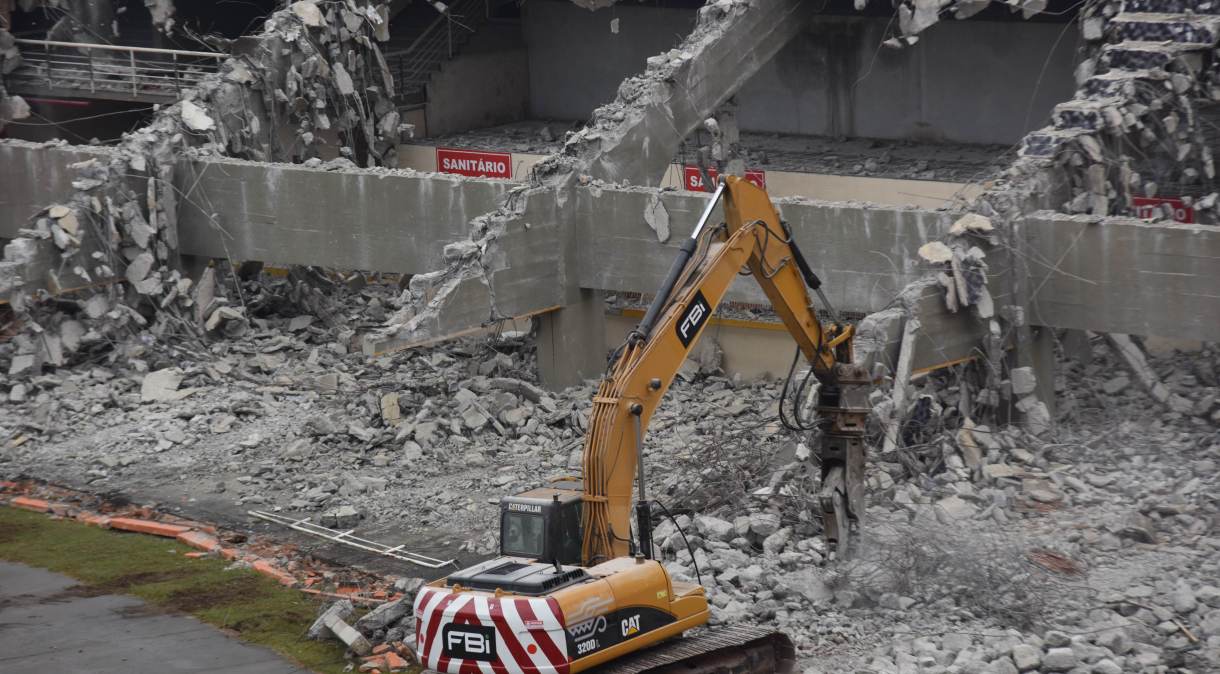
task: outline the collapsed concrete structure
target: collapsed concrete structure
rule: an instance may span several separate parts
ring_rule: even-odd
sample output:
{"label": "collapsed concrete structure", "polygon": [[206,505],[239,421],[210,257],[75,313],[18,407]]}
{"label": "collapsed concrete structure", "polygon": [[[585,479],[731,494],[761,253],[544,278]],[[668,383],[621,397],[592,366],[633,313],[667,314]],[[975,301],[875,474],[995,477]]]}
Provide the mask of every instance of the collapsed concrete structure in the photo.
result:
{"label": "collapsed concrete structure", "polygon": [[[229,213],[222,185],[213,189],[208,163],[197,165],[175,183],[188,202],[152,218],[202,244],[194,255],[287,263],[307,263],[414,274],[413,294],[433,305],[427,310],[408,305],[393,317],[390,327],[369,339],[369,351],[438,338],[511,316],[537,315],[556,352],[543,358],[549,379],[560,385],[600,371],[600,350],[565,348],[563,343],[585,344],[598,335],[599,290],[649,291],[666,254],[635,233],[644,249],[627,247],[616,236],[612,251],[597,242],[597,233],[571,226],[575,222],[613,222],[626,216],[623,227],[641,233],[639,215],[662,244],[679,231],[684,213],[698,212],[698,205],[673,203],[680,196],[644,190],[658,181],[681,140],[694,131],[808,22],[812,13],[806,2],[762,8],[722,2],[703,9],[695,31],[681,46],[649,61],[647,71],[622,83],[615,101],[597,110],[587,128],[571,136],[556,156],[532,169],[532,184],[521,189],[428,176],[407,179],[435,184],[450,192],[446,218],[431,200],[413,200],[403,206],[416,222],[453,220],[444,233],[409,261],[302,258],[285,251],[283,235],[249,218],[249,211],[269,212],[300,197],[248,194],[244,198],[280,199],[280,203]],[[1215,333],[1205,311],[1179,316],[1161,299],[1165,288],[1139,283],[1135,294],[1117,278],[1096,283],[1099,274],[1126,264],[1093,269],[1087,256],[1073,256],[1083,235],[1112,240],[1109,231],[1130,231],[1139,248],[1187,250],[1212,247],[1210,228],[1115,223],[1119,228],[1067,224],[1057,210],[1107,216],[1130,208],[1135,193],[1155,194],[1156,181],[1146,180],[1120,151],[1130,143],[1173,144],[1178,173],[1165,180],[1211,177],[1207,143],[1183,141],[1202,133],[1193,107],[1206,98],[1211,76],[1197,55],[1208,46],[1207,18],[1144,17],[1106,5],[1089,8],[1081,24],[1094,55],[1082,62],[1078,98],[1056,108],[1055,128],[1034,132],[1024,140],[1023,157],[972,208],[995,223],[998,241],[1014,255],[1010,264],[991,252],[993,299],[1006,326],[1019,327],[1034,321],[1050,326],[1148,334],[1158,325],[1183,325],[1182,336],[1206,338]],[[188,102],[162,115],[171,128],[137,134],[136,138],[176,138],[172,128],[182,124],[207,126],[213,115],[220,120],[211,152],[265,159],[287,157],[272,128],[286,111],[274,93],[302,91],[307,106],[315,87],[295,85],[297,71],[340,87],[335,103],[346,101],[353,91],[340,72],[329,78],[313,64],[324,63],[301,42],[295,64],[234,61],[221,79],[216,112]],[[898,218],[893,232],[851,241],[826,256],[831,269],[865,273],[860,279],[844,273],[834,298],[845,308],[866,313],[886,304],[905,283],[921,275],[907,266],[867,292],[859,291],[893,260],[852,260],[858,250],[881,250],[899,260],[915,261],[914,249],[950,226],[957,216],[935,213],[890,216],[865,206],[832,211],[844,231],[857,210],[865,220]],[[74,265],[89,277],[72,279],[63,264],[51,280],[36,261],[54,259],[51,222],[46,218],[42,254],[29,249],[30,243],[15,244],[8,265],[10,286],[69,288],[86,284],[132,260],[111,261],[108,269]],[[390,85],[373,69],[372,100],[345,108],[339,117],[366,145],[377,146],[401,131],[395,114],[362,114],[366,108],[383,109],[376,94]],[[268,31],[270,42],[311,30],[321,18],[299,3]],[[1160,259],[1166,270],[1188,264],[1197,285],[1179,290],[1193,301],[1209,301],[1204,287],[1212,275],[1206,257]],[[944,362],[964,356],[943,346],[971,330],[939,330],[930,315],[923,322],[928,342],[940,344]],[[228,92],[249,85],[256,72],[263,103],[246,113],[223,112],[240,98]],[[318,141],[310,129],[330,123],[326,113],[301,116],[297,138],[306,145]],[[358,190],[371,179],[335,172],[322,179],[329,194],[342,193],[344,180]],[[817,205],[784,204],[785,216],[797,223],[816,223]],[[497,192],[504,204],[482,217],[468,218],[482,199]],[[1156,30],[1178,41],[1151,49],[1135,38]],[[1147,49],[1157,53],[1162,69],[1130,70]],[[606,253],[633,260],[637,267],[629,277],[605,267],[623,267]],[[1161,119],[1183,119],[1164,137],[1149,130]],[[367,227],[387,219],[371,213],[353,213],[350,219]],[[321,32],[341,44],[347,29],[334,22]],[[924,18],[901,25],[907,39],[929,24]],[[827,234],[798,226],[798,234],[823,244]],[[1080,297],[1081,286],[1103,293],[1049,308],[1067,297]],[[235,250],[235,242],[261,238],[260,250]],[[1110,244],[1098,259],[1110,260],[1124,244]],[[381,11],[370,7],[367,24],[373,33]],[[1203,219],[1212,201],[1199,199],[1195,212]],[[1100,154],[1101,141],[1115,146],[1113,159]],[[251,174],[263,176],[286,169],[259,167]],[[1113,309],[1112,297],[1130,306],[1121,312]],[[446,259],[453,268],[428,274]],[[157,160],[164,165],[169,146],[163,145]],[[1150,78],[1164,87],[1135,86]],[[1025,290],[1015,287],[1031,276],[1036,279]],[[373,195],[365,203],[393,203]],[[1120,41],[1110,44],[1098,42],[1107,34]],[[336,14],[329,19],[342,24],[349,16]],[[286,219],[301,219],[302,213],[282,213]],[[1170,92],[1153,100],[1148,91]],[[10,233],[23,223],[9,221]],[[1116,95],[1098,100],[1101,91]],[[9,209],[15,216],[30,209]]]}

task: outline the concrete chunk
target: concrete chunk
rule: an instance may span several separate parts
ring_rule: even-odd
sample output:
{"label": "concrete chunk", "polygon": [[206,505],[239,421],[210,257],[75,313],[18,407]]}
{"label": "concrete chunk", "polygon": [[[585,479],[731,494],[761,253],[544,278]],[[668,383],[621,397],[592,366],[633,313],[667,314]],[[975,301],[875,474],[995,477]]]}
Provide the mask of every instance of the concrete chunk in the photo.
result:
{"label": "concrete chunk", "polygon": [[338,616],[333,614],[324,616],[323,624],[339,639],[358,655],[363,656],[369,655],[372,650],[372,645],[363,635]]}
{"label": "concrete chunk", "polygon": [[343,599],[331,603],[311,626],[307,633],[308,638],[315,640],[322,640],[329,631],[328,622],[333,619],[345,620],[349,618],[355,610],[351,600]]}
{"label": "concrete chunk", "polygon": [[1013,392],[1018,397],[1024,396],[1033,393],[1036,388],[1036,377],[1031,367],[1026,366],[1013,369],[1010,374]]}
{"label": "concrete chunk", "polygon": [[194,393],[194,389],[178,390],[184,375],[179,368],[167,368],[147,374],[141,384],[141,402],[166,402],[180,400]]}

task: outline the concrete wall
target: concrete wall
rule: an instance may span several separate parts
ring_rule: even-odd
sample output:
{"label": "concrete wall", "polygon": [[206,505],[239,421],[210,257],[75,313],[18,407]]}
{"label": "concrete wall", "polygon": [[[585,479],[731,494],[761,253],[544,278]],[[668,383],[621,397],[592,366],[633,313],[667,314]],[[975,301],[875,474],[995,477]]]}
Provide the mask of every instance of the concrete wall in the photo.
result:
{"label": "concrete wall", "polygon": [[1167,223],[1150,223],[1128,218],[1061,215],[1045,212],[1026,217],[1020,224],[1029,272],[1031,324],[1189,339],[1214,340],[1220,336],[1220,292],[1216,291],[1220,272],[1220,226]]}
{"label": "concrete wall", "polygon": [[452,61],[446,62],[429,83],[426,110],[426,132],[431,135],[440,135],[512,122],[527,118],[530,84],[527,54],[519,25],[514,23],[494,23],[483,27]]}
{"label": "concrete wall", "polygon": [[338,173],[283,164],[262,164],[234,160],[215,159],[199,162],[181,161],[175,179],[183,196],[179,208],[179,235],[182,252],[202,256],[292,264],[314,264],[343,269],[421,273],[443,268],[442,251],[445,244],[468,238],[468,223],[475,217],[493,210],[512,183],[406,172],[368,171]]}
{"label": "concrete wall", "polygon": [[[908,210],[855,203],[780,201],[780,209],[812,267],[824,281],[823,289],[839,310],[871,312],[887,306],[907,283],[917,280],[929,270],[915,253],[919,246],[942,235],[955,219],[950,213],[921,210]],[[665,191],[661,198],[669,217],[670,237],[663,245],[642,217],[652,195],[646,192],[581,189],[577,191],[578,206],[572,211],[593,214],[582,220],[585,227],[580,244],[580,284],[585,287],[613,290],[650,292],[659,287],[682,241],[688,236],[707,202],[706,194]],[[742,276],[730,287],[726,300],[766,304],[767,300],[754,280]]]}
{"label": "concrete wall", "polygon": [[[409,172],[373,171],[340,172],[222,159],[202,159],[179,164],[179,235],[182,253],[287,264],[319,264],[337,268],[416,273],[439,269],[443,244],[466,238],[469,220],[493,209],[514,183]],[[1220,274],[1220,227],[1044,214],[1023,218],[1015,234],[1028,267],[1031,324],[1207,340],[1220,339],[1220,295],[1214,289]],[[493,274],[496,305],[512,316],[564,304],[565,287],[653,292],[706,203],[707,195],[669,191],[659,194],[669,216],[670,238],[662,244],[642,216],[658,193],[647,189],[608,189],[591,186],[577,189],[561,204],[556,193],[535,193],[483,262]],[[939,237],[955,218],[947,212],[879,207],[862,204],[780,200],[779,206],[833,302],[842,310],[873,311],[886,306],[905,285],[931,271],[914,253],[921,244]],[[94,149],[52,148],[11,141],[0,143],[0,237],[12,237],[37,210],[68,195],[72,162],[106,154]],[[1002,306],[1011,259],[998,247],[987,256],[996,306]],[[764,301],[755,283],[743,278],[728,294],[729,300]],[[471,305],[466,325],[478,325],[490,317],[485,298]]]}
{"label": "concrete wall", "polygon": [[0,143],[0,238],[16,238],[18,229],[27,226],[30,218],[46,207],[61,199],[68,199],[72,194],[71,182],[76,176],[76,172],[68,168],[69,164],[94,158],[107,162],[109,154],[104,148],[70,147],[48,150],[37,144],[8,140]]}
{"label": "concrete wall", "polygon": [[[873,18],[827,16],[818,18],[808,30],[787,46],[738,93],[740,126],[749,131],[954,141],[976,143],[1015,143],[1029,130],[1040,127],[1054,105],[1073,96],[1074,29],[1055,23],[944,21],[925,32],[916,47],[898,51],[880,47],[887,21]],[[591,13],[570,3],[545,1],[527,3],[524,22],[531,81],[551,83],[531,89],[530,114],[536,118],[585,119],[592,109],[611,100],[623,77],[643,70],[647,58],[676,45],[694,23],[694,11],[625,5]],[[619,34],[610,33],[610,20],[619,19]]]}
{"label": "concrete wall", "polygon": [[[530,113],[532,117],[545,119],[584,120],[598,106],[613,100],[618,87],[625,77],[645,70],[647,58],[677,45],[693,29],[695,18],[694,10],[662,8],[643,8],[624,2],[608,10],[591,12],[566,1],[532,0],[522,5],[524,37],[528,48],[530,79],[535,84],[530,94]],[[619,20],[619,34],[611,33],[611,19]]]}

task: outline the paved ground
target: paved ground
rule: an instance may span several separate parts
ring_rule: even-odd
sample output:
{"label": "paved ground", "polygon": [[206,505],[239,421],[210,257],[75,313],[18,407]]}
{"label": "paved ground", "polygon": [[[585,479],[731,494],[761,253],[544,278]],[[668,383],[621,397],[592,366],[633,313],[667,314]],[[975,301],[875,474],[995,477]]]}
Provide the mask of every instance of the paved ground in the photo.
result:
{"label": "paved ground", "polygon": [[265,649],[240,643],[212,627],[189,617],[165,614],[138,599],[117,595],[90,596],[69,577],[22,565],[0,562],[0,674],[41,671],[129,674],[133,672],[220,672],[238,674],[308,674]]}

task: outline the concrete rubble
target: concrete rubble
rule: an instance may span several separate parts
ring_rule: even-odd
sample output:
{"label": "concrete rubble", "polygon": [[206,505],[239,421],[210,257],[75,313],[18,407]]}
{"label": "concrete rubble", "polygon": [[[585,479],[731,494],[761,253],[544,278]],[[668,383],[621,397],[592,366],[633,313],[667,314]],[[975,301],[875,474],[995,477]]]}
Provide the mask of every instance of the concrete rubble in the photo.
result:
{"label": "concrete rubble", "polygon": [[28,105],[21,96],[8,94],[4,85],[4,78],[20,66],[22,62],[20,53],[14,41],[13,35],[0,26],[0,132],[10,122],[26,119],[30,113]]}
{"label": "concrete rubble", "polygon": [[[1081,97],[1057,111],[1054,128],[1030,134],[1019,158],[948,231],[919,250],[925,281],[902,292],[891,308],[863,319],[858,347],[877,377],[869,426],[868,510],[860,556],[837,560],[821,543],[812,451],[775,420],[780,382],[724,376],[718,347],[709,340],[686,366],[648,429],[649,491],[678,515],[654,533],[674,578],[704,583],[712,599],[714,624],[742,622],[774,626],[793,636],[805,672],[1028,672],[1214,671],[1220,667],[1220,534],[1216,529],[1220,414],[1220,351],[1153,356],[1123,334],[1085,341],[1083,355],[1060,354],[1058,375],[1033,365],[1012,228],[1019,215],[1046,208],[1101,216],[1130,212],[1134,197],[1156,195],[1157,183],[1214,177],[1195,101],[1213,98],[1214,74],[1190,69],[1192,45],[1210,42],[1215,25],[1184,12],[1154,21],[1123,15],[1174,3],[1143,0],[1086,6],[1080,28],[1093,57],[1081,71]],[[341,129],[337,171],[363,163],[391,165],[400,125],[375,42],[382,5],[298,1],[273,15],[258,43],[227,62],[222,73],[125,140],[110,162],[84,162],[72,198],[48,206],[5,251],[9,266],[50,251],[62,262],[55,288],[90,287],[92,291],[50,307],[15,293],[26,329],[0,344],[7,380],[0,392],[0,477],[30,475],[100,491],[144,494],[166,502],[200,499],[238,519],[247,506],[271,507],[344,529],[393,522],[415,537],[471,558],[495,552],[497,498],[578,469],[593,385],[552,392],[539,387],[537,341],[517,331],[432,344],[457,330],[510,317],[501,300],[519,263],[501,242],[535,226],[540,202],[562,205],[578,191],[620,182],[646,189],[699,124],[708,138],[705,166],[740,160],[723,99],[700,111],[644,161],[624,162],[636,139],[651,137],[649,115],[674,104],[670,89],[726,45],[728,33],[756,19],[752,3],[723,0],[705,6],[693,34],[621,85],[616,100],[600,109],[494,211],[472,221],[468,238],[445,246],[446,269],[410,278],[403,288],[303,267],[275,280],[214,265],[193,277],[176,254],[174,173],[178,156],[213,154],[320,165],[325,132]],[[932,373],[904,371],[880,356],[892,332],[919,331],[918,299],[932,287],[946,310],[981,325],[983,357]],[[309,637],[342,639],[359,656],[375,643],[407,642],[415,626],[408,595],[354,619],[353,606],[341,601],[325,607]],[[899,2],[894,46],[908,46],[943,16],[967,18],[986,2]],[[1119,149],[1132,139],[1152,153],[1172,141],[1176,168],[1154,177]],[[661,243],[670,239],[670,215],[657,197],[640,216]],[[368,357],[360,340],[365,336],[416,344],[416,349]],[[1128,38],[1164,38],[1163,50],[1099,41],[1114,31]],[[1028,18],[1047,8],[1040,0],[1008,4]],[[545,258],[567,279],[569,259],[558,249]],[[172,24],[172,3],[156,4],[164,25]],[[127,178],[132,173],[149,178],[140,191]],[[1209,196],[1195,204],[1205,215],[1216,201]]]}
{"label": "concrete rubble", "polygon": [[[915,671],[912,666],[1023,672],[1031,662],[1079,662],[1113,671],[1162,666],[1206,671],[1220,662],[1220,592],[1215,587],[1219,540],[1211,525],[1220,449],[1213,437],[1220,415],[1217,351],[1146,360],[1172,394],[1192,403],[1189,412],[1164,412],[1133,385],[1109,394],[1120,359],[1099,340],[1087,365],[1064,361],[1056,426],[1049,437],[980,420],[979,368],[971,366],[916,378],[900,447],[869,458],[869,509],[862,555],[854,561],[834,560],[821,544],[812,487],[817,471],[803,442],[774,421],[780,381],[742,381],[696,367],[674,386],[650,427],[646,449],[652,493],[677,514],[687,540],[666,520],[654,536],[676,578],[702,581],[710,588],[715,620],[779,626],[793,636],[810,671]],[[34,472],[45,479],[172,502],[190,493],[238,516],[247,507],[279,508],[321,521],[342,510],[365,515],[341,526],[393,523],[404,534],[472,556],[495,551],[496,499],[577,467],[592,384],[550,394],[535,384],[533,347],[522,334],[462,341],[368,360],[352,348],[349,324],[366,321],[384,292],[368,287],[346,298],[352,313],[337,325],[297,320],[300,315],[262,313],[245,336],[216,343],[206,355],[132,342],[124,360],[66,368],[34,378],[0,415],[1,476]],[[408,599],[342,621],[371,644],[404,640],[414,629]],[[1013,370],[1011,388],[1019,395],[1034,386],[1027,371]],[[186,398],[144,396],[148,389],[195,392]],[[1183,564],[1167,549],[1183,550],[1193,563]],[[386,399],[398,405],[397,423],[386,411]]]}
{"label": "concrete rubble", "polygon": [[[1139,0],[1135,2],[1100,2],[1083,9],[1080,25],[1087,53],[1076,73],[1078,88],[1075,98],[1055,106],[1051,126],[1026,136],[1021,155],[1052,164],[1070,188],[1053,207],[1068,213],[1103,215],[1134,213],[1134,199],[1158,197],[1166,184],[1182,191],[1210,183],[1215,176],[1215,161],[1208,141],[1204,111],[1220,94],[1215,67],[1205,68],[1205,54],[1220,42],[1220,9],[1213,2],[1194,3],[1171,0]],[[1216,223],[1216,192],[1199,197],[1185,197],[1185,205],[1194,209],[1196,221]],[[1155,216],[1173,220],[1173,208],[1162,205]]]}

